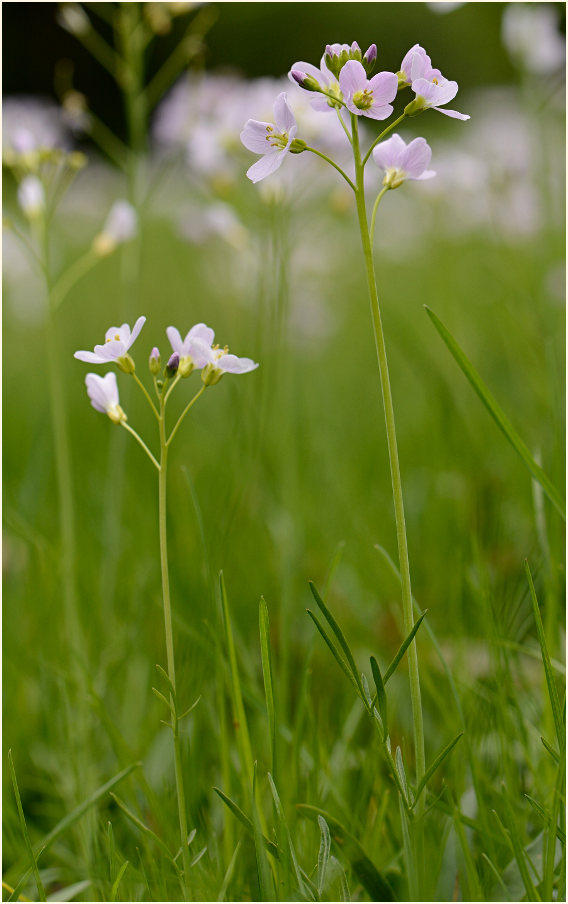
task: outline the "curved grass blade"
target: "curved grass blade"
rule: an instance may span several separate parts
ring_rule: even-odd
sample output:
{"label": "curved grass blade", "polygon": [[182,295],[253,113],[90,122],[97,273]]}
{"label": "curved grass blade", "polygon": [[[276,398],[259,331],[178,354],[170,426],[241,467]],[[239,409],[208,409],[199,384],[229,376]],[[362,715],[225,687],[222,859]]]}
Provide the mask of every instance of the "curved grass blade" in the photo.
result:
{"label": "curved grass blade", "polygon": [[430,779],[441,764],[461,738],[465,732],[462,731],[441,750],[425,773],[416,790],[415,799],[413,806],[415,806],[422,792]]}
{"label": "curved grass blade", "polygon": [[254,764],[252,795],[251,798],[253,835],[256,855],[258,875],[261,894],[261,900],[269,902],[274,900],[274,893],[273,884],[271,878],[271,872],[267,857],[264,841],[264,837],[261,828],[256,802],[256,787],[257,765],[256,760]]}
{"label": "curved grass blade", "polygon": [[395,900],[394,891],[387,880],[370,859],[359,843],[345,828],[340,822],[327,812],[319,808],[305,804],[296,804],[297,808],[300,813],[315,821],[320,814],[327,822],[333,840],[344,853],[349,861],[354,872],[368,893],[372,901],[379,901],[383,902]]}
{"label": "curved grass blade", "polygon": [[[234,801],[222,792],[219,788],[214,786],[213,789],[215,792],[252,836],[254,837],[253,824],[252,822]],[[268,839],[263,834],[262,838],[264,845],[271,855],[278,860],[280,859],[280,853],[276,844]]]}
{"label": "curved grass blade", "polygon": [[566,517],[565,505],[561,495],[546,474],[534,459],[529,450],[493,396],[487,388],[463,351],[437,316],[429,307],[425,305],[426,312],[460,368],[483,403],[499,427],[522,460],[532,475],[540,484],[554,506],[565,521]]}
{"label": "curved grass blade", "polygon": [[123,811],[127,818],[145,834],[149,837],[153,839],[160,848],[166,855],[171,862],[175,864],[175,860],[168,847],[164,841],[128,808],[126,804],[111,792],[111,796],[119,808]]}
{"label": "curved grass blade", "polygon": [[36,883],[39,899],[44,902],[46,901],[46,896],[45,892],[37,864],[37,857],[33,850],[27,827],[16,776],[11,750],[8,750],[8,757],[10,773],[20,821],[20,824],[26,848],[31,861],[31,867]]}
{"label": "curved grass blade", "polygon": [[259,627],[260,635],[261,657],[270,737],[271,764],[272,772],[275,773],[276,761],[276,724],[272,668],[270,638],[270,629],[267,605],[263,597],[261,597],[259,607]]}
{"label": "curved grass blade", "polygon": [[553,760],[555,764],[558,764],[560,759],[559,755],[544,737],[541,736],[541,741],[543,745]]}
{"label": "curved grass blade", "polygon": [[308,608],[306,611],[314,623],[318,631],[322,637],[338,663],[338,664],[348,679],[355,687],[358,691],[358,688],[352,674],[343,658],[342,658],[334,644],[328,636],[315,614]]}
{"label": "curved grass blade", "polygon": [[280,825],[281,835],[286,841],[289,851],[298,889],[300,893],[304,898],[308,897],[305,887],[298,863],[295,851],[279,796],[272,777],[268,772],[268,779],[277,815]]}
{"label": "curved grass blade", "polygon": [[318,592],[313,582],[308,581],[313,596],[318,606],[336,637],[340,646],[344,653],[348,664],[352,672],[354,680],[362,698],[365,699],[360,677],[356,666],[355,661],[348,644],[340,628]]}
{"label": "curved grass blade", "polygon": [[241,841],[239,840],[236,846],[223,880],[223,882],[217,898],[217,902],[221,902],[225,900],[226,893],[231,882],[234,874],[237,859],[241,845]]}
{"label": "curved grass blade", "polygon": [[374,656],[370,656],[370,660],[372,672],[377,694],[377,699],[378,709],[382,724],[383,734],[383,738],[386,742],[388,735],[388,720],[387,699],[383,679],[377,662]]}
{"label": "curved grass blade", "polygon": [[559,747],[561,748],[565,738],[564,722],[561,708],[547,647],[545,634],[530,568],[526,559],[525,562],[525,572],[528,580],[534,615],[545,674],[550,700]]}
{"label": "curved grass blade", "polygon": [[330,831],[326,821],[319,813],[317,819],[321,837],[318,855],[317,880],[317,890],[320,897],[323,893],[325,882],[326,872],[330,856],[331,844],[331,840]]}
{"label": "curved grass blade", "polygon": [[112,886],[111,890],[110,901],[113,902],[117,901],[118,890],[123,877],[129,865],[129,861],[127,859],[122,865],[118,874]]}
{"label": "curved grass blade", "polygon": [[426,615],[428,610],[425,610],[415,622],[411,631],[401,645],[395,656],[387,669],[383,678],[384,684],[386,684],[396,669],[404,654],[414,638]]}

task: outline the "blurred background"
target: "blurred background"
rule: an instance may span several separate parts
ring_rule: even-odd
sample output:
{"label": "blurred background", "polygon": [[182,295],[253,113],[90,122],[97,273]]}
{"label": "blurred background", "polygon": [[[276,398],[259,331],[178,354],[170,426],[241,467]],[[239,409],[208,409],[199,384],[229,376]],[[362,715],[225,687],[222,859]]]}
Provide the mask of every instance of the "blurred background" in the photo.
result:
{"label": "blurred background", "polygon": [[[552,655],[562,658],[563,527],[458,370],[422,308],[427,303],[444,321],[554,482],[562,486],[564,470],[564,300],[565,278],[564,3],[301,3],[135,4],[148,36],[140,75],[153,100],[135,118],[93,32],[112,43],[114,4],[7,3],[3,5],[4,211],[17,227],[4,230],[4,748],[16,752],[22,795],[34,831],[47,831],[76,797],[62,732],[66,696],[88,676],[82,699],[95,766],[92,787],[120,768],[125,749],[145,762],[148,781],[165,792],[172,779],[167,735],[159,726],[160,706],[150,693],[155,662],[163,661],[155,473],[138,447],[87,404],[85,370],[72,353],[99,343],[110,324],[149,318],[132,351],[140,377],[148,384],[147,357],[155,344],[167,360],[166,327],[174,323],[184,335],[198,320],[214,326],[219,343],[261,362],[254,374],[225,378],[198,403],[171,451],[170,553],[180,684],[204,699],[187,730],[193,757],[204,759],[189,804],[197,824],[221,824],[208,790],[218,777],[216,694],[212,671],[219,620],[215,587],[219,569],[225,572],[258,756],[266,758],[258,646],[258,600],[263,594],[269,605],[283,724],[293,727],[300,684],[310,687],[307,710],[324,738],[334,738],[352,708],[351,692],[306,617],[309,578],[322,585],[336,560],[329,599],[361,662],[372,653],[387,663],[402,639],[398,584],[374,546],[380,543],[396,561],[396,541],[384,426],[354,202],[334,172],[309,154],[288,157],[277,174],[254,187],[244,174],[255,158],[241,147],[238,134],[247,118],[270,119],[275,95],[284,90],[300,124],[298,134],[349,166],[346,142],[335,118],[312,112],[308,95],[285,78],[294,61],[318,62],[330,40],[379,45],[378,69],[397,71],[407,50],[418,41],[460,92],[450,106],[472,117],[461,123],[430,111],[404,125],[403,138],[427,137],[437,178],[389,192],[379,208],[376,236],[377,268],[395,403],[414,590],[456,671],[473,737],[478,737],[490,784],[503,767],[494,707],[509,687],[526,696],[531,714],[542,711],[539,663],[520,655],[510,671],[499,667],[503,644],[522,646],[535,634],[522,562],[529,557],[543,602]],[[77,551],[78,614],[85,645],[69,651],[62,611],[57,492],[46,370],[46,306],[43,280],[19,234],[28,228],[15,199],[14,137],[23,127],[39,145],[83,151],[88,160],[58,206],[50,224],[52,265],[59,275],[89,248],[117,198],[127,200],[137,214],[137,233],[75,281],[56,314],[71,456]],[[297,763],[298,796],[318,798],[358,818],[346,801],[358,781],[358,760],[333,762],[322,740],[319,763],[289,749],[292,733],[280,741]],[[426,640],[422,647],[427,743],[437,748],[445,735],[445,703],[439,662]],[[127,376],[118,374],[122,406],[155,452],[154,424]],[[392,680],[399,737],[411,731],[405,673]],[[16,810],[7,810],[4,855],[9,869],[22,858]],[[366,172],[371,203],[383,178],[370,162]],[[516,709],[505,731],[519,729]],[[59,870],[73,872],[71,861],[62,857]],[[378,133],[367,123],[366,144]],[[521,736],[530,753],[535,737]]]}

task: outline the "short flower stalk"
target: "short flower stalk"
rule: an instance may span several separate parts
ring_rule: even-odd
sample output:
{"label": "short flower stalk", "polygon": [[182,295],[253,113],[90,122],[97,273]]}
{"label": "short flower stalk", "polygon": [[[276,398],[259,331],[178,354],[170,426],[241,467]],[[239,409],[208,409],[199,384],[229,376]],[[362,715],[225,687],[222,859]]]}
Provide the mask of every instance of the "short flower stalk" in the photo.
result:
{"label": "short flower stalk", "polygon": [[[161,362],[158,347],[153,347],[147,363],[153,383],[155,401],[136,372],[136,364],[129,353],[147,318],[139,317],[132,330],[127,323],[107,330],[104,344],[95,346],[93,351],[77,351],[74,358],[87,363],[116,365],[119,370],[132,377],[141,390],[158,423],[160,453],[158,459],[136,430],[129,425],[127,416],[120,404],[116,374],[111,370],[103,377],[90,372],[85,379],[88,395],[95,410],[107,415],[113,424],[121,426],[136,440],[158,472],[158,524],[167,670],[159,670],[168,685],[168,697],[155,688],[156,696],[169,707],[172,734],[182,861],[183,866],[179,874],[184,900],[190,900],[189,881],[190,863],[186,798],[179,723],[189,710],[180,715],[178,704],[178,688],[176,676],[172,611],[168,559],[167,528],[167,473],[169,448],[188,413],[209,386],[215,385],[225,373],[243,374],[259,366],[249,358],[240,358],[213,344],[214,331],[204,324],[198,324],[191,329],[183,341],[176,327],[168,327],[167,334],[172,346],[172,352],[160,376]],[[166,409],[173,392],[183,379],[190,376],[194,370],[201,370],[201,385],[182,411],[169,434],[166,423]]]}
{"label": "short flower stalk", "polygon": [[[303,149],[327,161],[342,177],[354,192],[366,274],[384,410],[401,577],[403,622],[406,636],[412,632],[414,623],[409,557],[394,411],[373,255],[373,244],[378,207],[387,192],[400,187],[406,180],[419,181],[431,178],[436,174],[428,168],[432,152],[424,138],[416,138],[407,144],[397,133],[387,138],[396,127],[432,108],[455,119],[466,120],[469,116],[442,107],[457,94],[457,83],[446,80],[438,69],[434,69],[424,49],[417,44],[404,56],[399,73],[383,72],[371,75],[377,60],[377,48],[373,44],[363,56],[358,43],[327,45],[319,69],[309,63],[295,62],[288,76],[292,84],[311,93],[313,108],[322,112],[336,111],[353,152],[354,178],[350,177],[335,161],[317,149],[306,145]],[[412,640],[408,649],[411,705],[414,730],[416,786],[420,787],[425,774],[424,734],[416,641]],[[419,797],[414,808],[412,834],[416,869],[408,872],[416,877],[409,894],[418,901],[424,881],[423,831],[424,797]],[[409,87],[416,95],[362,153],[359,128],[362,119],[387,120],[394,112],[393,104],[399,92]],[[370,158],[384,173],[373,207],[369,225],[364,180],[365,168]],[[290,146],[290,141],[267,164],[262,160],[253,165],[247,174],[254,182],[266,177],[281,165]],[[266,125],[249,119],[241,136],[244,145],[250,150],[267,155],[260,141],[251,141],[249,137],[259,135]],[[285,95],[280,95],[278,103],[286,112],[289,125],[288,135],[298,141],[294,115]]]}

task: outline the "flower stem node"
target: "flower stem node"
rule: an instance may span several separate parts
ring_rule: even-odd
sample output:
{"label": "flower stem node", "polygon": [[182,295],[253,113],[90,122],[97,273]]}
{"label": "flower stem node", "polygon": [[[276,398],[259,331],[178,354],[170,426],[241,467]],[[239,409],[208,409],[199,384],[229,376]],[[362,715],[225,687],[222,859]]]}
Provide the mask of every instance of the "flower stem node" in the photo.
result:
{"label": "flower stem node", "polygon": [[427,107],[424,98],[417,96],[414,100],[409,103],[404,109],[404,114],[410,117],[415,116],[424,111]]}
{"label": "flower stem node", "polygon": [[161,362],[159,351],[157,347],[154,347],[150,355],[149,360],[149,369],[152,376],[157,376],[160,370]]}
{"label": "flower stem node", "polygon": [[216,367],[214,363],[209,363],[202,371],[201,375],[202,381],[205,386],[212,386],[219,382],[219,381],[224,374],[224,371]]}

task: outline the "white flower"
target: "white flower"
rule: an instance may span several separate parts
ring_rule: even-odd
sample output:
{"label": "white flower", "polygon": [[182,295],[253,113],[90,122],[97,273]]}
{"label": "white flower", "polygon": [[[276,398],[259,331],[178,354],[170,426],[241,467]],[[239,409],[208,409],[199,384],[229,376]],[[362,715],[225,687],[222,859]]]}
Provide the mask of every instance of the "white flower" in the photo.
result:
{"label": "white flower", "polygon": [[563,67],[565,59],[565,41],[558,29],[558,17],[554,6],[544,3],[509,3],[505,10],[502,22],[502,39],[511,56],[525,69],[538,75],[547,75]]}
{"label": "white flower", "polygon": [[128,354],[128,351],[138,336],[147,318],[140,316],[131,331],[129,325],[125,323],[120,327],[110,327],[105,334],[105,344],[94,346],[94,352],[84,351],[78,351],[73,354],[76,359],[89,363],[115,363],[125,372],[130,373],[134,372],[134,363]]}
{"label": "white flower", "polygon": [[43,185],[39,178],[33,175],[28,175],[23,179],[18,188],[18,202],[23,212],[27,218],[31,220],[35,219],[41,215],[45,209],[45,193]]}
{"label": "white flower", "polygon": [[109,213],[101,231],[94,240],[93,245],[95,252],[101,256],[105,256],[115,250],[117,246],[131,239],[138,233],[138,222],[135,208],[127,200],[119,200],[114,203]]}
{"label": "white flower", "polygon": [[209,361],[209,352],[214,339],[214,331],[203,323],[198,323],[191,328],[183,340],[178,329],[172,326],[168,327],[166,332],[174,353],[179,355],[179,371],[182,376],[189,376],[194,367],[203,368]]}
{"label": "white flower", "polygon": [[399,187],[406,179],[415,180],[425,180],[435,176],[435,172],[427,169],[431,159],[431,150],[425,139],[421,137],[416,138],[407,145],[401,137],[395,133],[389,139],[382,142],[373,150],[373,158],[375,163],[386,172],[382,185],[392,189]]}
{"label": "white flower", "polygon": [[93,373],[88,373],[85,378],[88,395],[91,401],[92,406],[99,412],[107,414],[113,423],[119,424],[127,420],[126,415],[119,404],[119,399],[116,375],[112,370],[103,377]]}
{"label": "white flower", "polygon": [[209,360],[202,372],[202,379],[205,385],[213,385],[218,382],[225,373],[240,374],[246,373],[255,369],[260,365],[251,359],[246,357],[241,358],[228,352],[228,348],[226,345],[223,350],[218,347],[214,347],[207,350]]}

